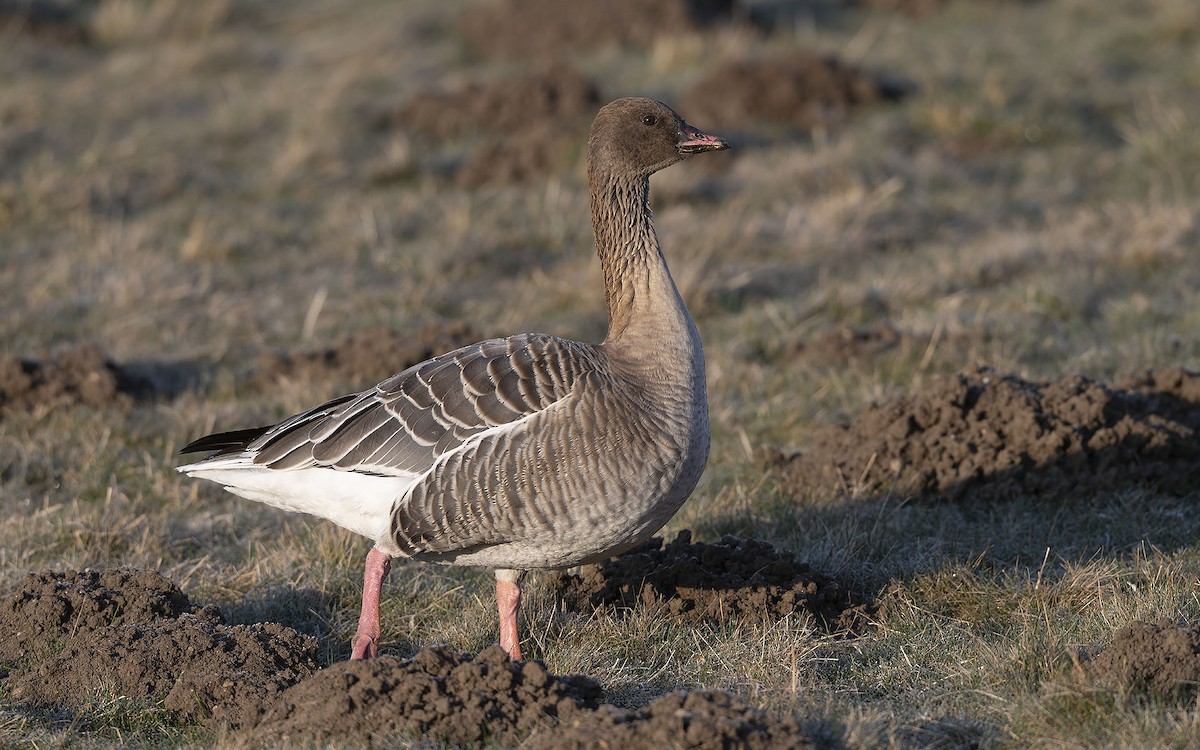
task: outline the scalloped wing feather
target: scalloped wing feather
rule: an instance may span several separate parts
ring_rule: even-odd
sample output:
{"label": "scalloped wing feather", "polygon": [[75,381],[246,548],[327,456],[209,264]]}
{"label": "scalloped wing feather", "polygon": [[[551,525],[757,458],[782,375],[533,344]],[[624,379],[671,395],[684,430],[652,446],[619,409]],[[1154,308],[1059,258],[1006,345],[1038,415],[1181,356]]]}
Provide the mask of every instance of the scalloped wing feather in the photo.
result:
{"label": "scalloped wing feather", "polygon": [[380,475],[409,475],[427,472],[440,456],[454,450],[482,431],[513,423],[540,412],[566,395],[581,374],[596,367],[589,346],[542,334],[528,334],[484,341],[421,363],[348,400],[339,398],[282,422],[245,446],[255,465],[284,471],[316,466]]}

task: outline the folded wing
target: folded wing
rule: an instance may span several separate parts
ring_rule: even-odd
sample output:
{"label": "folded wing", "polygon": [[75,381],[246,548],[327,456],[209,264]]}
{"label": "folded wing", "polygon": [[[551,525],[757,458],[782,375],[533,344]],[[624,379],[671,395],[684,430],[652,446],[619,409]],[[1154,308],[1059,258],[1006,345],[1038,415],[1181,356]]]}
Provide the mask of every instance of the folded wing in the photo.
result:
{"label": "folded wing", "polygon": [[[339,398],[283,421],[259,434],[257,430],[238,431],[250,439],[244,447],[256,465],[284,471],[313,467],[324,467],[370,474],[411,476],[426,473],[442,455],[457,449],[482,431],[514,423],[540,412],[567,395],[578,378],[593,366],[586,346],[540,333],[484,341],[418,364],[357,395]],[[230,454],[230,446],[218,442],[223,454]]]}

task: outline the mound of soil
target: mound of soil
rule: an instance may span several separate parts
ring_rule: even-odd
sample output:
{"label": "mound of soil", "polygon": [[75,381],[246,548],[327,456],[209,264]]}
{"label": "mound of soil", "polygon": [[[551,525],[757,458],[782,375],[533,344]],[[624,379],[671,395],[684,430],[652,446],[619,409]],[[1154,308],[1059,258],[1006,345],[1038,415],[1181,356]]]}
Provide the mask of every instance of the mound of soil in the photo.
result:
{"label": "mound of soil", "polygon": [[406,661],[384,656],[376,660],[337,663],[289,689],[256,727],[240,738],[245,745],[256,746],[282,740],[321,744],[332,741],[388,747],[396,736],[424,736],[455,744],[521,741],[521,747],[539,750],[582,748],[658,749],[665,747],[707,747],[786,750],[814,747],[793,719],[777,719],[722,692],[676,693],[659,698],[641,710],[631,711],[598,704],[603,692],[593,679],[578,675],[554,676],[539,663],[513,664],[498,646],[487,649],[474,658],[442,647],[430,647]]}
{"label": "mound of soil", "polygon": [[1148,693],[1176,699],[1193,700],[1200,688],[1200,630],[1179,625],[1167,619],[1158,623],[1134,622],[1118,631],[1111,644],[1080,664],[1087,678],[1092,683],[1112,689],[1137,693]]}
{"label": "mound of soil", "polygon": [[286,353],[270,352],[259,356],[250,383],[253,387],[268,388],[280,380],[336,381],[363,385],[376,383],[411,366],[479,340],[467,324],[453,322],[447,323],[435,322],[414,333],[380,329],[354,334],[338,341],[329,349]]}
{"label": "mound of soil", "polygon": [[458,167],[453,176],[454,183],[469,189],[490,185],[516,184],[537,177],[567,170],[576,163],[592,117],[602,104],[602,94],[593,82],[569,67],[558,65],[525,75],[470,84],[453,92],[432,92],[416,96],[401,109],[378,116],[378,123],[384,127],[400,127],[440,142],[475,133],[485,134],[485,138]]}
{"label": "mound of soil", "polygon": [[657,699],[639,711],[622,710],[606,704],[597,711],[579,714],[549,731],[538,734],[521,746],[527,750],[660,750],[664,748],[714,748],[756,750],[798,750],[817,747],[792,718],[778,719],[745,704],[737,698],[721,692],[699,691],[674,693]]}
{"label": "mound of soil", "polygon": [[547,122],[521,131],[489,139],[473,151],[454,173],[454,183],[467,189],[517,184],[548,175],[568,172],[577,163],[582,152],[580,147],[586,138],[587,128],[582,122],[573,127]]}
{"label": "mound of soil", "polygon": [[839,326],[829,329],[810,339],[800,341],[790,347],[789,356],[815,366],[844,368],[854,362],[872,359],[897,350],[904,350],[928,344],[928,338],[900,331],[889,323],[866,327]]}
{"label": "mound of soil", "polygon": [[568,66],[554,66],[525,75],[469,84],[453,92],[432,92],[416,95],[402,109],[381,116],[381,124],[390,127],[401,127],[441,141],[473,132],[512,133],[542,124],[591,119],[601,104],[601,95],[597,85]]}
{"label": "mound of soil", "polygon": [[91,41],[91,36],[81,3],[74,3],[70,6],[44,0],[0,0],[0,35],[7,35],[14,29],[39,40],[70,45],[88,45]]}
{"label": "mound of soil", "polygon": [[[886,11],[903,13],[918,18],[922,18],[931,14],[947,5],[947,0],[852,0],[853,4],[870,10]],[[1036,0],[1014,0],[1018,2],[1031,3]]]}
{"label": "mound of soil", "polygon": [[807,452],[788,457],[776,453],[767,460],[779,468],[784,486],[796,495],[822,495],[890,493],[900,497],[1002,499],[1018,495],[1074,496],[1135,485],[1152,485],[1167,492],[1185,492],[1200,487],[1200,375],[1177,368],[1150,371],[1124,385],[1110,386],[1078,375],[1038,383],[983,368],[940,380],[925,390],[866,408],[851,424],[815,430]]}
{"label": "mound of soil", "polygon": [[778,551],[764,541],[726,536],[716,543],[692,543],[690,531],[683,530],[668,545],[658,536],[637,548],[602,563],[583,566],[578,574],[561,574],[556,585],[567,607],[586,612],[609,607],[658,606],[671,616],[686,621],[738,617],[759,620],[776,619],[806,610],[831,629],[857,631],[863,627],[867,614],[838,583],[798,561],[791,553]]}
{"label": "mound of soil", "polygon": [[[662,747],[805,748],[813,746],[793,719],[777,719],[722,692],[668,694],[636,712],[599,704],[603,692],[596,681],[583,675],[553,676],[538,662],[513,663],[498,646],[473,657],[441,647],[424,648],[408,661],[391,658],[338,663],[317,672],[315,640],[276,623],[229,627],[215,606],[196,607],[174,583],[151,571],[124,569],[30,573],[19,589],[0,603],[0,689],[15,702],[39,706],[74,706],[117,696],[137,702],[160,703],[180,721],[240,732],[227,738],[252,747],[280,742],[386,745],[396,736],[422,736],[456,744],[521,741],[532,748],[658,748]],[[768,569],[779,562],[760,546],[759,568]]]}
{"label": "mound of soil", "polygon": [[482,743],[487,740],[512,739],[549,726],[557,719],[566,721],[596,706],[602,694],[599,686],[592,678],[576,675],[562,677],[550,675],[539,662],[512,663],[500,647],[489,648],[474,658],[439,646],[423,649],[408,661],[385,656],[374,660],[344,662],[329,666],[288,690],[245,739],[247,745],[256,746],[274,741],[302,738],[309,742],[369,743],[400,735],[436,737],[453,744]]}
{"label": "mound of soil", "polygon": [[855,4],[870,10],[898,12],[917,17],[923,17],[932,13],[946,4],[946,0],[856,0]]}
{"label": "mound of soil", "polygon": [[736,61],[716,67],[691,86],[683,96],[680,105],[690,121],[701,123],[706,127],[757,126],[768,123],[800,129],[809,129],[842,121],[855,109],[884,101],[897,101],[909,92],[906,86],[865,74],[831,57],[824,57],[797,50],[780,56]]}
{"label": "mound of soil", "polygon": [[81,704],[112,691],[131,700],[165,701],[164,706],[185,721],[205,720],[209,726],[252,726],[276,695],[317,668],[317,641],[276,623],[228,627],[216,606],[195,607],[175,584],[155,572],[125,568],[100,572],[95,570],[31,573],[16,592],[0,602],[0,632],[5,633],[0,660],[13,666],[5,681],[5,689],[15,700],[35,705]]}
{"label": "mound of soil", "polygon": [[0,355],[0,412],[30,412],[74,404],[100,406],[115,403],[121,404],[153,396],[154,389],[150,381],[126,371],[106,357],[100,349],[92,345],[83,345],[62,350],[45,360],[22,359],[12,355]]}
{"label": "mound of soil", "polygon": [[656,36],[693,32],[732,19],[735,12],[733,0],[616,0],[606,3],[562,3],[555,0],[493,0],[470,6],[457,20],[458,29],[469,45],[476,51],[488,57],[526,59],[533,54],[554,59],[580,51],[616,44],[648,45]]}
{"label": "mound of soil", "polygon": [[86,633],[105,628],[175,619],[185,614],[197,614],[211,620],[212,610],[196,610],[186,595],[171,581],[152,571],[126,568],[103,571],[90,570],[63,572],[44,571],[27,575],[20,588],[0,602],[0,632],[7,634],[0,642],[0,662],[16,662],[45,648],[68,633]]}

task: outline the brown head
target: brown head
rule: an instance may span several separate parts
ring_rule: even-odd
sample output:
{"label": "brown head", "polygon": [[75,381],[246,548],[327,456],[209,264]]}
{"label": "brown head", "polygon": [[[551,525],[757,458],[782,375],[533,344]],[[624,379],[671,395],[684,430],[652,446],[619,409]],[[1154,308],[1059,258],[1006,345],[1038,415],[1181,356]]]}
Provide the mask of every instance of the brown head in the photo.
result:
{"label": "brown head", "polygon": [[593,123],[588,145],[588,163],[589,175],[607,174],[613,176],[646,177],[695,153],[728,149],[728,143],[720,138],[703,132],[688,124],[666,104],[650,98],[631,97],[614,100],[600,110]]}

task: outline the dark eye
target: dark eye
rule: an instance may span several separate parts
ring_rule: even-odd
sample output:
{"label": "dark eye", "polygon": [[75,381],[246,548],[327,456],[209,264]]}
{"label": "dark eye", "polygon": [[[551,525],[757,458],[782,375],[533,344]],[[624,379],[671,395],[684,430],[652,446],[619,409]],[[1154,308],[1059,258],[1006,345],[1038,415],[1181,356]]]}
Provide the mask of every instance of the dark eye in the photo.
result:
{"label": "dark eye", "polygon": [[643,123],[648,126],[653,126],[657,124],[658,120],[657,116],[650,114],[646,114],[642,119]]}

